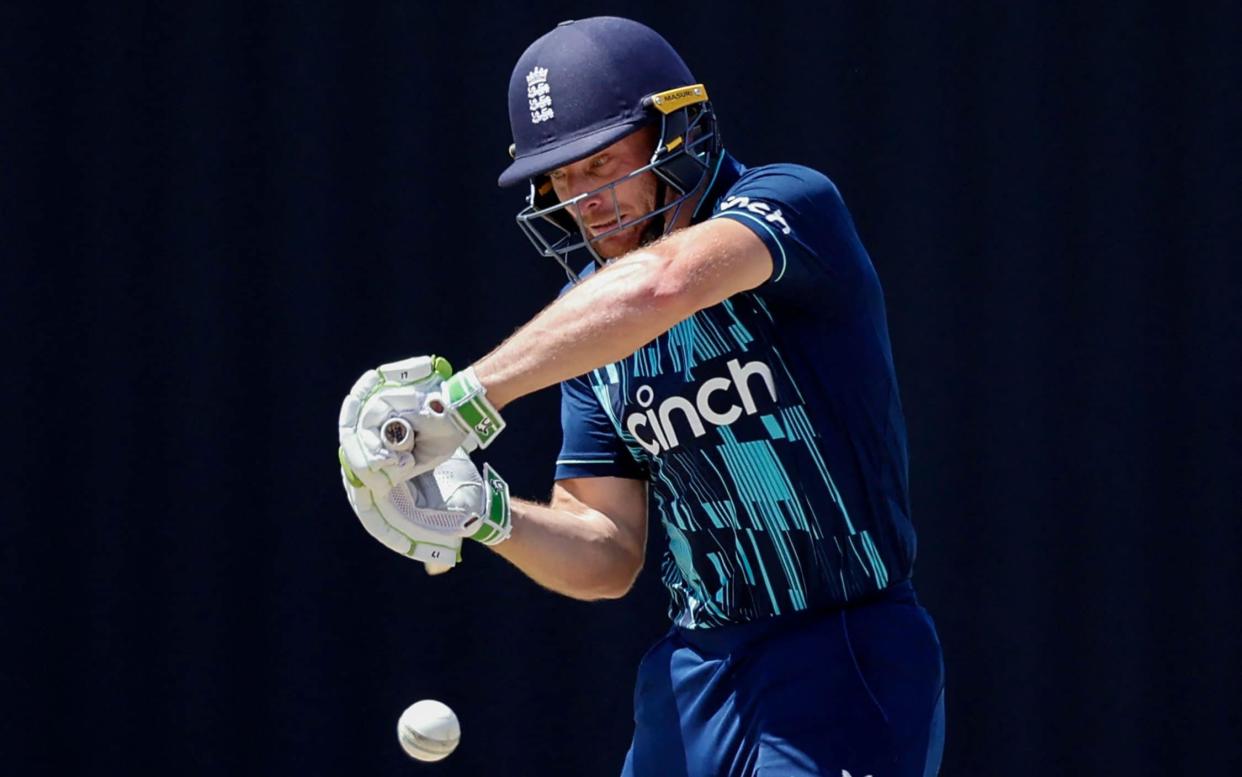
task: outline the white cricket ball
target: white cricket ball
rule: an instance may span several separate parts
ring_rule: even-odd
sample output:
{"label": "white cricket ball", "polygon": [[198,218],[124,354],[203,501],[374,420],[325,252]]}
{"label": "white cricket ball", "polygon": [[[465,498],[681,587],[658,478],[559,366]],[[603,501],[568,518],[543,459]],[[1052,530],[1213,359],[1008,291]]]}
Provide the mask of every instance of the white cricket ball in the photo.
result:
{"label": "white cricket ball", "polygon": [[412,704],[401,714],[397,728],[398,736],[402,747],[409,756],[421,761],[432,762],[441,760],[452,753],[460,741],[461,731],[457,716],[447,705],[435,700],[425,699]]}

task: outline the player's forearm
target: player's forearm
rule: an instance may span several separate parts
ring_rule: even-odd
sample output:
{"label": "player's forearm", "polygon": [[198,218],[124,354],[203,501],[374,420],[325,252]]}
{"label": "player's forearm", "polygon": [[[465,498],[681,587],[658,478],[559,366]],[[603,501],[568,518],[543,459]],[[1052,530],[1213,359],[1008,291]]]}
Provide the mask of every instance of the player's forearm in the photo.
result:
{"label": "player's forearm", "polygon": [[500,346],[474,365],[476,374],[487,390],[489,398],[498,408],[519,397],[624,358],[697,310],[674,274],[669,272],[667,255],[640,250],[600,270],[549,306]]}
{"label": "player's forearm", "polygon": [[542,586],[575,599],[590,600],[619,598],[629,590],[642,564],[644,538],[629,537],[604,515],[590,510],[572,511],[515,499],[511,503],[513,521],[510,539],[492,548]]}

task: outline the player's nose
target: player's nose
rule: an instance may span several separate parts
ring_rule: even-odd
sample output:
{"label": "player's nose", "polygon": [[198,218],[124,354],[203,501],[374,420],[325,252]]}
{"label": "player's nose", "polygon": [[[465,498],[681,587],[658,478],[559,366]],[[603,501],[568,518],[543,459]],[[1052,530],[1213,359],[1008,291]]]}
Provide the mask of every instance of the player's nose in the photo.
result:
{"label": "player's nose", "polygon": [[575,202],[574,209],[582,221],[589,221],[591,216],[601,211],[604,205],[605,193],[598,190],[592,194],[588,189],[574,195],[578,196],[590,194]]}
{"label": "player's nose", "polygon": [[580,203],[581,209],[584,213],[591,213],[597,211],[603,206],[604,196],[603,192],[597,192],[586,198]]}

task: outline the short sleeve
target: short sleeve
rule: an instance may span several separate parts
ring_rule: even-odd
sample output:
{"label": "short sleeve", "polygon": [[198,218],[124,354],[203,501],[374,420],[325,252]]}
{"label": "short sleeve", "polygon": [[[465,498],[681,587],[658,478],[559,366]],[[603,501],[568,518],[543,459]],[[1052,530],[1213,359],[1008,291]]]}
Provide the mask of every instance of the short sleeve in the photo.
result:
{"label": "short sleeve", "polygon": [[646,471],[633,457],[619,437],[616,426],[605,411],[588,380],[584,376],[561,382],[561,421],[563,437],[562,447],[556,463],[555,480],[585,477],[619,477],[646,480]]}
{"label": "short sleeve", "polygon": [[803,166],[780,164],[748,169],[719,201],[711,218],[728,218],[749,227],[768,247],[773,263],[772,276],[756,290],[793,300],[841,307],[850,305],[862,280],[873,270],[837,187],[823,174]]}

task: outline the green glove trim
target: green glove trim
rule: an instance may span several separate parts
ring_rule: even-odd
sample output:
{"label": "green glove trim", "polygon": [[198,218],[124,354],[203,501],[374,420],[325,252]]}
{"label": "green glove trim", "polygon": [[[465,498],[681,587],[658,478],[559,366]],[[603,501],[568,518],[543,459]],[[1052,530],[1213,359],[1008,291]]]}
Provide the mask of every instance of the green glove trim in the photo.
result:
{"label": "green glove trim", "polygon": [[488,514],[483,517],[483,526],[469,538],[487,545],[494,545],[507,539],[511,532],[511,524],[512,520],[509,489],[507,484],[489,464],[484,464],[483,477],[485,485]]}
{"label": "green glove trim", "polygon": [[443,380],[447,380],[452,376],[453,372],[452,368],[448,360],[443,357],[432,355],[433,371]]}
{"label": "green glove trim", "polygon": [[[451,365],[444,357],[430,355],[426,357],[415,357],[381,365],[376,370],[379,376],[379,382],[361,399],[364,401],[383,388],[394,385],[401,386],[417,384],[436,378],[442,381],[447,380],[453,373]],[[416,366],[428,371],[415,370]],[[427,363],[419,363],[426,358]]]}
{"label": "green glove trim", "polygon": [[475,375],[472,368],[468,368],[446,380],[443,388],[445,400],[462,430],[475,439],[479,448],[486,448],[505,427],[505,423],[496,409],[485,397],[486,391]]}
{"label": "green glove trim", "polygon": [[346,460],[343,448],[338,447],[338,459],[346,478],[351,485],[357,488],[365,488],[365,484],[359,479],[349,466]]}

